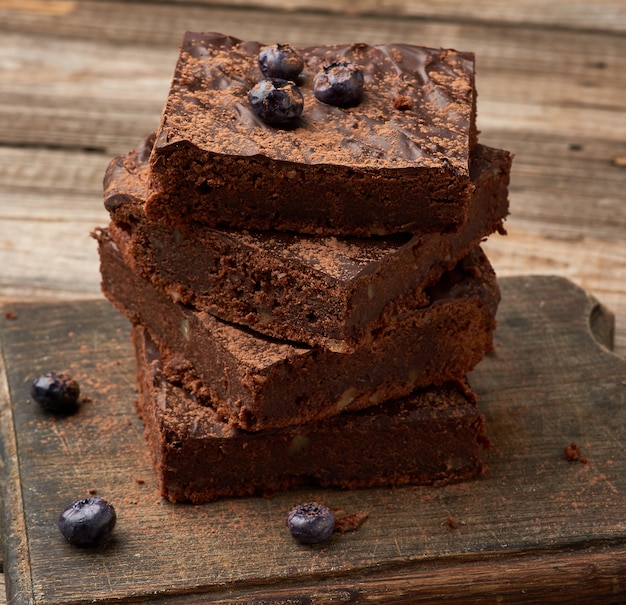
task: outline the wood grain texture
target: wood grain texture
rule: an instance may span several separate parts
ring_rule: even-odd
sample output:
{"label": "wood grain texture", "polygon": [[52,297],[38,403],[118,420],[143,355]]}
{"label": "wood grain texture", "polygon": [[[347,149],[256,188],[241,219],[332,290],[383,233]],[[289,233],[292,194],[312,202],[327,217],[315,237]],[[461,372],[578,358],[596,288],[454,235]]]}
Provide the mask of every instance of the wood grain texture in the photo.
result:
{"label": "wood grain texture", "polygon": [[[375,17],[424,18],[436,20],[475,21],[532,25],[544,27],[551,26],[579,29],[595,29],[618,32],[626,31],[626,6],[619,0],[596,0],[592,2],[565,0],[553,0],[548,3],[538,0],[523,0],[514,3],[480,0],[469,3],[462,3],[455,0],[439,0],[435,3],[423,0],[251,0],[195,0],[195,4],[213,7],[235,7],[245,10],[251,7],[275,11],[328,13],[346,15],[363,15]],[[34,0],[0,0],[0,5],[27,12],[44,12],[56,14],[67,14],[76,3],[68,0],[60,0],[45,2]],[[171,4],[190,5],[189,0],[171,0]]]}
{"label": "wood grain texture", "polygon": [[12,415],[10,408],[10,396],[4,360],[5,356],[0,339],[0,468],[2,472],[2,490],[0,500],[0,508],[2,532],[0,536],[0,543],[2,547],[2,558],[9,551],[14,552],[17,560],[15,565],[9,570],[5,570],[3,564],[0,579],[0,605],[6,605],[5,578],[8,574],[10,584],[15,587],[16,592],[27,594],[32,590],[29,573],[26,568],[28,560],[28,549],[25,530],[23,505],[21,497],[22,488],[19,476],[17,449],[16,441],[11,421]]}
{"label": "wood grain texture", "polygon": [[[553,277],[504,279],[495,350],[470,377],[480,397],[493,447],[487,454],[488,473],[478,480],[444,487],[344,491],[311,489],[261,498],[227,500],[200,506],[172,505],[160,500],[140,424],[134,413],[134,371],[126,321],[104,301],[15,306],[16,319],[2,321],[0,328],[9,398],[3,409],[3,453],[14,451],[14,474],[5,486],[5,500],[10,506],[6,568],[10,602],[40,604],[125,602],[142,596],[156,603],[195,603],[210,598],[217,603],[282,602],[310,603],[363,602],[423,603],[445,598],[454,603],[480,602],[488,596],[510,602],[552,603],[571,602],[569,590],[600,603],[625,598],[626,540],[626,454],[623,447],[626,423],[626,362],[606,349],[612,335],[612,315],[569,281]],[[57,514],[72,498],[86,496],[90,489],[113,501],[120,517],[113,541],[93,552],[73,548],[63,541],[55,526]],[[284,514],[296,501],[316,499],[347,512],[366,511],[370,517],[357,532],[335,536],[328,544],[313,548],[297,546],[284,527]],[[72,371],[89,399],[76,416],[60,420],[45,416],[28,398],[30,378],[51,366]],[[579,443],[588,464],[567,461],[562,451],[572,442]],[[15,550],[16,536],[28,547],[27,553]]]}

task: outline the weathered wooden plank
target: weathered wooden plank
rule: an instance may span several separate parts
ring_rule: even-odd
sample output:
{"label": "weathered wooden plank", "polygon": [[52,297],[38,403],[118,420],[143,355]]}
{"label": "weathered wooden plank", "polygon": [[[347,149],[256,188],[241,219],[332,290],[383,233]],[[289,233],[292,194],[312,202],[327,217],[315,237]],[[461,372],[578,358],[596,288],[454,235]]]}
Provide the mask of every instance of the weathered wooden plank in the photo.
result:
{"label": "weathered wooden plank", "polygon": [[582,235],[569,239],[565,232],[560,239],[556,234],[544,235],[537,231],[536,224],[511,220],[508,227],[509,233],[506,238],[494,237],[482,244],[499,277],[522,275],[560,275],[568,278],[590,291],[605,305],[615,313],[616,323],[614,350],[618,354],[626,357],[626,253],[622,242],[610,242]]}
{"label": "weathered wooden plank", "polygon": [[[39,241],[36,249],[31,249],[33,223],[27,219],[8,222],[0,221],[6,228],[0,228],[0,259],[3,269],[0,273],[0,300],[10,304],[14,300],[63,299],[100,298],[98,261],[94,243],[87,235],[94,226],[107,224],[104,215],[102,220],[64,223],[48,225]],[[626,254],[622,244],[580,235],[575,237],[564,231],[560,239],[557,234],[545,235],[538,233],[535,224],[511,219],[508,224],[509,234],[506,238],[494,236],[483,245],[499,276],[531,274],[556,274],[565,276],[595,293],[602,302],[615,312],[617,319],[615,351],[626,356]],[[40,198],[38,208],[47,210],[46,199]],[[69,242],[67,246],[59,246],[59,241]]]}
{"label": "weathered wooden plank", "polygon": [[[518,2],[496,2],[481,0],[469,3],[458,0],[439,0],[435,3],[424,0],[232,0],[195,0],[195,4],[213,7],[236,7],[246,11],[250,8],[292,12],[325,12],[336,14],[384,17],[392,15],[398,18],[427,18],[433,20],[448,20],[457,22],[474,21],[514,24],[530,24],[541,27],[552,26],[587,30],[594,29],[612,32],[622,32],[626,30],[626,7],[621,0],[596,0],[592,2],[565,0],[552,0],[548,3],[541,0],[522,0]],[[74,10],[77,2],[69,0],[0,0],[0,6],[27,13],[37,13],[64,15]],[[182,4],[189,6],[188,0],[170,0],[170,4]]]}
{"label": "weathered wooden plank", "polygon": [[100,282],[96,250],[89,234],[94,225],[90,222],[77,223],[59,222],[49,223],[39,238],[33,238],[31,231],[35,228],[32,221],[10,221],[3,226],[2,245],[9,248],[0,252],[3,265],[0,281],[0,289],[4,298],[22,299],[79,298],[100,298],[99,287]]}
{"label": "weathered wooden plank", "polygon": [[527,228],[534,223],[540,227],[542,235],[565,238],[577,238],[589,235],[623,243],[626,230],[626,206],[621,202],[626,181],[626,169],[615,165],[615,159],[626,153],[626,143],[594,139],[563,133],[554,135],[496,130],[487,132],[484,139],[495,146],[509,149],[516,154],[511,182],[511,221],[522,221]]}
{"label": "weathered wooden plank", "polygon": [[[66,195],[78,198],[92,196],[101,192],[104,172],[111,157],[108,153],[91,153],[78,150],[39,148],[23,147],[0,147],[0,181],[9,196],[28,193],[34,195],[51,195],[56,198]],[[53,205],[39,209],[35,203],[29,205],[25,199],[24,203],[6,204],[0,205],[0,218],[5,219],[15,219],[21,217],[72,220],[78,214],[79,219],[92,208],[97,209],[97,213],[91,213],[91,219],[100,214],[101,205],[67,204],[72,213],[61,217],[58,210],[64,211],[62,207]]]}
{"label": "weathered wooden plank", "polygon": [[3,488],[0,497],[0,516],[2,529],[0,533],[0,542],[3,562],[8,551],[14,552],[19,560],[11,570],[5,572],[4,565],[0,565],[0,605],[6,605],[5,574],[9,574],[9,580],[17,592],[28,593],[33,589],[27,569],[28,565],[28,548],[25,534],[23,506],[15,436],[13,430],[11,406],[11,395],[8,387],[4,353],[0,340],[0,466]]}
{"label": "weathered wooden plank", "polygon": [[[320,604],[347,597],[365,602],[420,603],[441,599],[456,603],[499,597],[511,602],[570,602],[572,586],[586,600],[601,603],[626,597],[624,574],[626,459],[622,445],[626,423],[625,361],[610,353],[592,334],[610,334],[611,316],[585,293],[559,277],[502,279],[503,296],[495,349],[472,375],[494,444],[487,456],[490,471],[479,480],[438,488],[344,491],[311,489],[260,499],[227,500],[203,506],[169,505],[159,499],[140,424],[134,414],[134,373],[126,321],[105,302],[15,306],[16,319],[0,322],[12,417],[3,429],[15,438],[23,493],[23,520],[5,519],[11,524],[24,523],[29,555],[27,572],[10,548],[7,559],[10,602],[40,604],[126,602],[139,596],[156,603],[197,603],[204,596],[221,603],[311,599]],[[73,548],[63,541],[55,527],[56,516],[67,500],[94,490],[117,505],[119,519],[113,542],[95,553]],[[284,527],[284,514],[295,500],[316,498],[345,511],[366,510],[370,518],[359,530],[314,549],[297,547]],[[72,370],[89,399],[77,416],[54,421],[28,401],[29,378],[52,366]],[[562,450],[575,440],[589,463],[567,462]],[[32,592],[12,582],[16,571],[32,579]],[[459,526],[451,530],[448,517]]]}
{"label": "weathered wooden plank", "polygon": [[[229,6],[254,7],[265,7],[277,10],[325,11],[336,13],[382,17],[392,14],[398,18],[427,18],[433,20],[448,20],[457,22],[472,21],[513,24],[529,24],[544,27],[549,25],[577,29],[595,29],[616,32],[626,31],[626,6],[619,0],[595,0],[591,2],[564,0],[553,0],[548,3],[541,0],[523,0],[519,2],[492,2],[485,0],[470,3],[457,0],[439,0],[435,3],[424,0],[344,0],[337,2],[328,0],[237,0],[229,2]],[[204,4],[213,5],[223,5],[226,3],[209,0],[198,0]],[[173,0],[179,4],[185,0]]]}
{"label": "weathered wooden plank", "polygon": [[101,154],[44,149],[0,148],[0,182],[2,186],[2,197],[0,201],[0,291],[4,298],[99,297],[99,270],[95,244],[89,235],[93,228],[108,223],[108,216],[102,204],[102,177],[109,157]]}

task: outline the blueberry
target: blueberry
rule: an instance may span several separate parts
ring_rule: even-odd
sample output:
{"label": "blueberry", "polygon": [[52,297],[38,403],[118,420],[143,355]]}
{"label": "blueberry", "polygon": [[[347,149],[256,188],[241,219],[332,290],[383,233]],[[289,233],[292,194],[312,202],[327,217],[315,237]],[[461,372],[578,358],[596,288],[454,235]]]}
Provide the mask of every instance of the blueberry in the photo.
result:
{"label": "blueberry", "polygon": [[349,62],[336,62],[322,68],[324,69],[315,76],[313,83],[313,88],[315,96],[318,100],[331,105],[342,107],[346,107],[358,104],[361,100],[364,86],[364,78],[361,69]]}
{"label": "blueberry", "polygon": [[302,94],[296,85],[292,82],[280,79],[264,79],[255,85],[248,93],[248,99],[252,109],[262,120],[272,125],[288,125],[301,115],[303,109],[304,101]]}
{"label": "blueberry", "polygon": [[75,413],[78,408],[78,400],[80,392],[78,383],[67,373],[48,372],[41,375],[32,382],[30,392],[32,397],[43,409],[52,413],[61,415]]}
{"label": "blueberry", "polygon": [[61,514],[58,520],[58,527],[63,535],[69,542],[79,546],[88,546],[95,545],[104,540],[110,535],[116,523],[116,513],[114,507],[101,497],[91,497],[90,498],[74,500]]}
{"label": "blueberry", "polygon": [[331,510],[324,505],[314,502],[298,504],[287,514],[287,524],[292,536],[299,542],[305,544],[313,544],[325,541],[331,536],[335,526],[335,519]]}
{"label": "blueberry", "polygon": [[275,45],[266,47],[260,51],[258,58],[259,67],[264,77],[270,79],[275,78],[295,81],[304,68],[304,61],[296,51],[288,44],[277,44]]}

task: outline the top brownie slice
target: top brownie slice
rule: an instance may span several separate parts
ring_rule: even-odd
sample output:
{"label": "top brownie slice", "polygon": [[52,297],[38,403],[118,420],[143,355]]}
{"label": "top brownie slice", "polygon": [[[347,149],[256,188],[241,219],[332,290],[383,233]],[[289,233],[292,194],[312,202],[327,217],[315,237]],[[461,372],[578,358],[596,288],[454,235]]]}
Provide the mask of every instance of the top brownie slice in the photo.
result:
{"label": "top brownie slice", "polygon": [[[289,128],[276,128],[261,121],[248,105],[247,92],[263,77],[258,66],[259,42],[245,42],[222,34],[186,32],[169,94],[164,110],[151,159],[150,193],[145,210],[150,218],[174,225],[195,221],[214,227],[269,229],[313,234],[364,235],[404,232],[455,231],[463,221],[472,190],[468,161],[476,140],[475,115],[474,54],[400,44],[382,45],[351,44],[297,49],[306,64],[297,82],[304,98],[304,109],[298,121]],[[362,68],[365,84],[362,101],[354,107],[340,108],[316,100],[311,82],[324,65],[346,60]]]}

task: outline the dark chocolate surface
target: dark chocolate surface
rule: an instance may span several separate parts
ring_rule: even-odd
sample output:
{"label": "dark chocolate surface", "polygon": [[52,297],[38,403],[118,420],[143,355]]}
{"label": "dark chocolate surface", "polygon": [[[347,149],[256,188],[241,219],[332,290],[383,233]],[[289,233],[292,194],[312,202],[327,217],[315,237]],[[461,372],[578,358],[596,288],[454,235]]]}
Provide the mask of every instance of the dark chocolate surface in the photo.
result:
{"label": "dark chocolate surface", "polygon": [[218,417],[212,409],[199,405],[195,398],[167,380],[157,348],[143,328],[137,326],[132,333],[136,348],[139,391],[138,410],[143,419],[162,495],[172,501],[207,502],[221,497],[265,494],[310,483],[328,487],[358,488],[363,487],[438,484],[472,477],[482,473],[481,450],[488,445],[483,417],[477,409],[475,396],[465,382],[451,383],[418,391],[405,398],[357,412],[347,412],[321,422],[252,433],[233,428]]}
{"label": "dark chocolate surface", "polygon": [[[453,168],[460,175],[468,173],[468,158],[473,132],[472,109],[474,90],[474,55],[469,53],[399,44],[380,45],[354,44],[299,48],[305,67],[297,82],[305,98],[305,108],[301,121],[294,129],[282,130],[270,127],[253,113],[246,98],[250,88],[262,78],[256,59],[263,44],[214,33],[188,32],[184,38],[175,76],[157,141],[157,148],[181,141],[187,141],[213,153],[240,156],[262,155],[275,160],[303,164],[322,164],[398,171],[420,166]],[[315,100],[312,88],[313,79],[323,66],[338,61],[349,61],[362,69],[366,81],[362,103],[350,108],[334,107]]]}
{"label": "dark chocolate surface", "polygon": [[375,339],[349,353],[342,353],[275,340],[221,321],[209,314],[175,303],[128,267],[106,230],[98,232],[104,294],[136,325],[140,324],[148,329],[168,362],[171,373],[206,404],[215,408],[234,425],[251,430],[299,424],[334,415],[345,410],[362,408],[406,395],[416,388],[458,379],[471,370],[491,347],[499,291],[492,268],[480,250],[476,250],[459,264],[458,270],[449,272],[440,288],[427,292],[433,302],[426,308],[407,310],[379,330]]}

